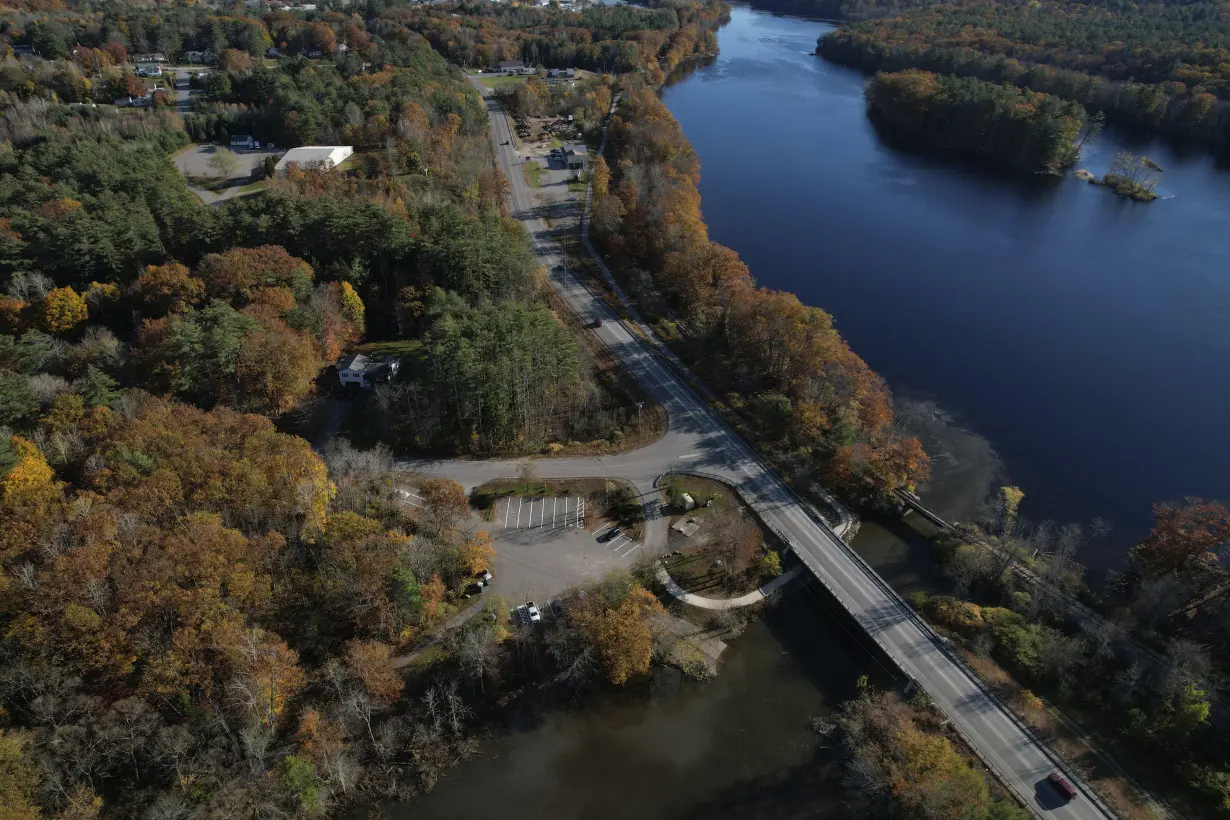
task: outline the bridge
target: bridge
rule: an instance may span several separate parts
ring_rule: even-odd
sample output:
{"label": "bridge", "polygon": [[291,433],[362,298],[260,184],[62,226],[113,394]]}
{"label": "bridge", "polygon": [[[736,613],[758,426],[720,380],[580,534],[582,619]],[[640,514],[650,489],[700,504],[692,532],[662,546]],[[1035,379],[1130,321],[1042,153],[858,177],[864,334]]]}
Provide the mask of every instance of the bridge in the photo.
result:
{"label": "bridge", "polygon": [[[568,269],[524,179],[508,122],[495,98],[486,98],[497,162],[510,184],[509,211],[527,230],[538,258],[550,273],[550,283],[564,303],[580,317],[604,320],[593,332],[625,368],[666,411],[669,429],[661,440],[645,448],[609,457],[537,461],[541,478],[610,476],[630,481],[646,499],[656,498],[655,484],[661,475],[674,471],[708,473],[734,486],[742,498],[903,674],[925,690],[988,768],[1036,814],[1068,820],[1089,820],[1114,816],[1076,774],[1064,772],[1081,794],[1070,803],[1060,803],[1044,781],[1049,773],[1063,767],[1051,750],[1000,701],[945,643],[838,534],[850,525],[850,516],[837,506],[824,512],[801,500],[690,386],[686,368],[661,344],[630,303],[589,241],[588,216],[593,191],[587,196],[582,239],[629,318],[622,319]],[[410,468],[454,478],[468,490],[492,478],[517,476],[521,461],[449,462],[411,462]],[[647,545],[664,544],[665,534],[657,504],[648,504],[645,540]]]}

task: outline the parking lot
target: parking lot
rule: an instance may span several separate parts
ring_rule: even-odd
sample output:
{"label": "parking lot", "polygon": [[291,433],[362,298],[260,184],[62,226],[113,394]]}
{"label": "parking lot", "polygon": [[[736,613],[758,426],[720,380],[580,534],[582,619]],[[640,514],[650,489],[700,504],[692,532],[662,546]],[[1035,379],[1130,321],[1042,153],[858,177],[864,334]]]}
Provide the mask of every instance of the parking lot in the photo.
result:
{"label": "parking lot", "polygon": [[476,522],[476,526],[487,530],[493,539],[496,555],[492,563],[493,581],[488,594],[501,594],[511,606],[533,599],[541,607],[567,589],[599,578],[616,568],[627,568],[645,553],[643,545],[622,534],[606,540],[599,540],[613,529],[610,523],[603,522],[590,529],[585,520],[587,505],[583,497],[572,496],[516,498],[503,499],[494,507],[491,521]]}

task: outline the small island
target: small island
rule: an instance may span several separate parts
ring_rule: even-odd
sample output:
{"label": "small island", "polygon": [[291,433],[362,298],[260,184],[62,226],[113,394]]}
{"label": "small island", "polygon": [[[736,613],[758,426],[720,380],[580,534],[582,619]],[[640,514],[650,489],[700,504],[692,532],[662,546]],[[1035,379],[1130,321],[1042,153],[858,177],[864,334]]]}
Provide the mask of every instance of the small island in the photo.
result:
{"label": "small island", "polygon": [[866,97],[872,115],[890,127],[939,145],[986,156],[1030,172],[1058,174],[1077,160],[1084,131],[1097,125],[1079,104],[1052,95],[1012,86],[912,69],[894,73],[879,73],[867,84]]}
{"label": "small island", "polygon": [[1143,202],[1149,202],[1158,198],[1154,188],[1161,182],[1163,170],[1157,163],[1148,157],[1135,155],[1129,152],[1119,152],[1105,175],[1099,179],[1090,175],[1087,178],[1089,182],[1109,188],[1120,196]]}

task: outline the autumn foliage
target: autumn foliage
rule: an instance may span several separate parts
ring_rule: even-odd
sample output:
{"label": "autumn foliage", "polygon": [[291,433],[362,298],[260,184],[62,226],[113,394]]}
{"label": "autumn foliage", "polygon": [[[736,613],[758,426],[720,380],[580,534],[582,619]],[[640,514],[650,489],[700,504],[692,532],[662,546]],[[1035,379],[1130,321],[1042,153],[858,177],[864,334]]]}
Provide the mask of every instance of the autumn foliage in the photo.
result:
{"label": "autumn foliage", "polygon": [[648,271],[653,288],[641,296],[660,319],[659,328],[704,373],[708,381],[769,438],[829,465],[829,475],[843,491],[859,496],[918,485],[929,476],[928,460],[917,440],[904,437],[895,428],[891,396],[884,382],[845,344],[825,311],[803,305],[794,295],[758,287],[737,253],[709,240],[698,195],[699,162],[675,120],[653,90],[629,80],[609,131],[613,167],[601,169],[592,222],[599,239],[628,270]]}

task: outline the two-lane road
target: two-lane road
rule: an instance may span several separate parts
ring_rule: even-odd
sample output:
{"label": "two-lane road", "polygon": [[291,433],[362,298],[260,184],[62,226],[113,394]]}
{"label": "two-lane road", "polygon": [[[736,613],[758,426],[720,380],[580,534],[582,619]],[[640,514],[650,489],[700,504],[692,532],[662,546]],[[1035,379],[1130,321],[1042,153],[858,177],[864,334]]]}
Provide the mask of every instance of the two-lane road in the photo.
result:
{"label": "two-lane road", "polygon": [[[524,179],[507,121],[496,101],[488,96],[487,101],[498,164],[510,182],[509,210],[528,230],[538,257],[551,273],[551,284],[581,318],[603,318],[602,326],[592,330],[654,398],[667,410],[670,430],[661,441],[637,451],[604,459],[538,462],[541,474],[551,476],[560,470],[616,475],[633,480],[640,488],[671,468],[716,473],[738,484],[760,515],[786,537],[797,556],[854,616],[895,662],[920,684],[999,776],[1037,813],[1065,820],[1090,820],[1112,816],[1093,802],[1088,788],[1069,772],[1068,777],[1083,793],[1070,803],[1062,804],[1043,780],[1059,766],[1050,751],[997,702],[904,602],[786,487],[779,477],[693,393],[688,384],[564,267],[564,261]],[[493,467],[515,476],[514,461],[482,468],[489,478]]]}

